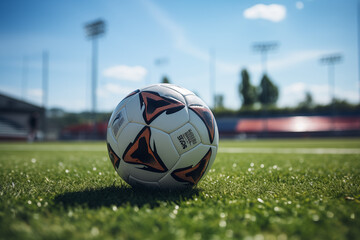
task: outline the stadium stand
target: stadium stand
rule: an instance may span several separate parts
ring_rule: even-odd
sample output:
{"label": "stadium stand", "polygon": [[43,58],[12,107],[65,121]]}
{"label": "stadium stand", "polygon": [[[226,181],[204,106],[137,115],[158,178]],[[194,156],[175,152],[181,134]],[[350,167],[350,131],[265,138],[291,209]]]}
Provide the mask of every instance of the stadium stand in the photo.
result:
{"label": "stadium stand", "polygon": [[38,132],[41,133],[45,116],[45,109],[41,107],[35,105],[9,96],[4,94],[0,93],[0,140],[24,140],[28,139],[30,131],[30,119],[33,115],[33,119],[36,118],[35,122]]}

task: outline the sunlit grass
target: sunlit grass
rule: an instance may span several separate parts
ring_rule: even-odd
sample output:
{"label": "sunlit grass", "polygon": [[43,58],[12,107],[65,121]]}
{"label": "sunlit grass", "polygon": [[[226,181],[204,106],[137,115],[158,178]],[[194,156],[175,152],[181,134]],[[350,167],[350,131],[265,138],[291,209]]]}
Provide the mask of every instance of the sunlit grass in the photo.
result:
{"label": "sunlit grass", "polygon": [[[153,192],[132,189],[118,177],[108,159],[104,143],[57,143],[53,144],[0,144],[0,239],[86,239],[90,238],[107,239],[230,239],[235,238],[264,239],[360,239],[360,154],[325,154],[321,155],[303,154],[241,154],[219,153],[215,163],[209,173],[194,190],[183,192]],[[322,140],[262,141],[243,142],[225,141],[219,144],[224,147],[281,147],[358,148],[360,141],[356,139],[345,140]]]}

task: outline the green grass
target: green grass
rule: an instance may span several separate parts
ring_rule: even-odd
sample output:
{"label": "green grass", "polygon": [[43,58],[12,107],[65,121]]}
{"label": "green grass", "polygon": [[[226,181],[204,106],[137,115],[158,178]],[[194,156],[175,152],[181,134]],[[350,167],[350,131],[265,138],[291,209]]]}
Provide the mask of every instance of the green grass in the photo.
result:
{"label": "green grass", "polygon": [[[311,154],[219,153],[211,171],[194,190],[183,192],[155,192],[132,189],[117,176],[107,156],[105,143],[42,143],[30,144],[18,143],[0,144],[0,239],[177,239],[360,239],[360,154]],[[325,139],[317,140],[221,141],[221,147],[267,148],[360,148],[360,139]]]}

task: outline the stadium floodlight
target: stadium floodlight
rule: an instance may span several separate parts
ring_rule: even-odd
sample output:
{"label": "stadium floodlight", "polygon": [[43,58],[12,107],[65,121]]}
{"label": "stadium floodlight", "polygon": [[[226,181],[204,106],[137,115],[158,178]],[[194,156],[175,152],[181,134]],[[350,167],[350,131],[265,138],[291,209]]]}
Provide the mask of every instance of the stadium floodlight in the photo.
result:
{"label": "stadium floodlight", "polygon": [[[267,63],[267,53],[270,51],[275,50],[278,46],[279,45],[278,42],[272,41],[270,42],[257,42],[253,44],[253,49],[258,52],[260,52],[262,60],[262,66],[263,74],[265,75],[267,72],[266,61]],[[263,115],[264,119],[263,124],[265,134],[266,133],[268,129],[268,126],[266,117],[267,107],[268,107],[266,103],[265,105],[265,107],[263,110]],[[268,89],[265,89],[265,95]],[[266,84],[265,87],[267,88]]]}
{"label": "stadium floodlight", "polygon": [[341,61],[342,57],[342,55],[340,54],[330,54],[332,55],[327,55],[322,57],[320,60],[322,63],[329,64],[333,64],[338,62]]}
{"label": "stadium floodlight", "polygon": [[357,13],[357,36],[358,52],[358,70],[359,86],[359,104],[360,102],[360,3],[358,0]]}
{"label": "stadium floodlight", "polygon": [[342,59],[342,55],[338,53],[333,54],[325,55],[324,56],[320,58],[320,62],[328,66],[328,74],[329,90],[330,100],[330,104],[333,103],[332,106],[332,129],[335,130],[335,124],[334,119],[336,110],[335,109],[335,101],[334,103],[335,97],[335,64],[340,62]]}
{"label": "stadium floodlight", "polygon": [[46,141],[47,137],[47,127],[48,123],[47,122],[47,118],[46,114],[48,105],[48,91],[49,71],[49,52],[44,50],[42,54],[42,89],[43,87],[42,101],[43,107],[45,111],[45,113],[43,117],[43,128],[44,138]]}
{"label": "stadium floodlight", "polygon": [[85,30],[87,35],[92,41],[92,78],[91,76],[92,82],[92,110],[93,120],[95,124],[96,114],[96,100],[97,78],[97,39],[101,36],[105,34],[105,21],[98,19],[85,25]]}
{"label": "stadium floodlight", "polygon": [[335,91],[334,93],[335,87],[335,76],[334,78],[335,73],[335,69],[334,65],[338,63],[342,60],[342,55],[338,53],[334,54],[332,54],[326,55],[320,58],[320,62],[323,64],[328,65],[328,78],[330,90],[330,104],[335,98]]}
{"label": "stadium floodlight", "polygon": [[103,20],[99,19],[85,25],[85,29],[88,37],[90,38],[94,38],[99,37],[99,36],[104,34],[105,32],[105,22]]}
{"label": "stadium floodlight", "polygon": [[44,50],[42,54],[42,85],[43,89],[42,102],[44,108],[46,109],[48,101],[48,89],[49,71],[49,52]]}
{"label": "stadium floodlight", "polygon": [[253,49],[256,51],[260,52],[262,59],[262,65],[263,73],[265,74],[267,70],[266,66],[267,58],[267,53],[272,50],[274,50],[278,47],[278,43],[274,41],[270,42],[258,42],[253,44]]}

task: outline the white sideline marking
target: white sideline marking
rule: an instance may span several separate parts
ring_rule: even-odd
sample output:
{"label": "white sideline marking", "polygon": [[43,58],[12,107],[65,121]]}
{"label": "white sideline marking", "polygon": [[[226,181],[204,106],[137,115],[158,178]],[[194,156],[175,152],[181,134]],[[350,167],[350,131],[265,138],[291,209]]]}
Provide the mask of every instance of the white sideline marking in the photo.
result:
{"label": "white sideline marking", "polygon": [[223,153],[253,153],[274,154],[360,154],[360,149],[348,148],[235,148],[228,147],[224,148],[219,148],[218,152]]}
{"label": "white sideline marking", "polygon": [[31,145],[15,146],[1,146],[0,144],[0,151],[39,151],[48,152],[46,151],[55,152],[60,152],[64,151],[69,152],[106,152],[107,150],[106,145],[104,146],[90,146],[92,147],[86,146],[39,146],[33,145],[29,144]]}
{"label": "white sideline marking", "polygon": [[[245,148],[225,147],[221,147],[217,152],[224,153],[248,153],[271,154],[360,154],[360,149],[352,148]],[[9,151],[19,151],[23,152],[25,151],[62,152],[107,152],[106,145],[102,146],[85,146],[69,145],[65,146],[47,145],[30,145],[23,145],[19,146],[13,145],[0,145],[0,152]]]}

